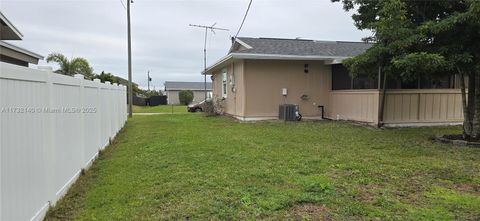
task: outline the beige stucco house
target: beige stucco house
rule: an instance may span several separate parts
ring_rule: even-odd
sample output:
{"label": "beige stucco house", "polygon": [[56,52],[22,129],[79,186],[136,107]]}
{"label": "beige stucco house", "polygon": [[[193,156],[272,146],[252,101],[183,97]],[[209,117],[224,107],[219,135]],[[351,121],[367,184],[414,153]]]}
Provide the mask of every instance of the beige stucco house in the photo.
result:
{"label": "beige stucco house", "polygon": [[0,12],[0,61],[3,62],[27,67],[31,64],[38,64],[39,60],[44,58],[42,56],[30,51],[10,43],[7,43],[6,40],[12,40],[17,41],[23,39],[23,36],[17,28]]}
{"label": "beige stucco house", "polygon": [[[170,81],[166,81],[164,85],[167,98],[167,103],[170,104],[176,105],[180,104],[179,96],[179,92],[183,90],[189,90],[193,92],[194,96],[192,103],[198,103],[205,100],[205,92],[207,93],[207,99],[212,97],[212,82],[206,82],[206,84],[203,82],[186,82]],[[206,90],[205,90],[205,86],[206,86]]]}
{"label": "beige stucco house", "polygon": [[241,120],[255,120],[278,119],[279,104],[299,104],[300,112],[305,118],[321,119],[322,111],[325,118],[337,120],[348,120],[362,122],[374,125],[381,123],[389,126],[449,124],[456,124],[461,123],[463,118],[460,92],[457,88],[458,82],[454,76],[437,80],[420,79],[414,82],[388,81],[383,118],[380,110],[382,94],[379,88],[381,80],[370,78],[366,75],[360,75],[352,79],[341,63],[346,58],[358,55],[368,49],[372,45],[360,42],[321,41],[296,39],[248,38],[238,38],[234,41],[231,52],[208,68],[204,74],[211,75],[213,86],[213,98],[221,104],[225,113]]}

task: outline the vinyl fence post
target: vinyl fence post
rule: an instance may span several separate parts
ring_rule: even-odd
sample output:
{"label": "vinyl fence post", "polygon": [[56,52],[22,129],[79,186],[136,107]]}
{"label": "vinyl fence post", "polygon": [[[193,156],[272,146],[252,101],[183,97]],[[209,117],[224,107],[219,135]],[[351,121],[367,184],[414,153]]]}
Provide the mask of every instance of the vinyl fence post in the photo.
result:
{"label": "vinyl fence post", "polygon": [[46,83],[47,97],[46,106],[42,112],[47,120],[47,125],[45,131],[46,141],[47,145],[46,146],[47,150],[44,152],[48,153],[46,157],[47,160],[46,165],[47,188],[48,187],[47,193],[50,206],[57,201],[56,190],[56,180],[58,180],[57,176],[58,176],[55,170],[58,157],[56,155],[57,151],[55,139],[55,133],[56,129],[55,122],[56,116],[58,113],[54,112],[55,108],[55,96],[57,96],[54,90],[53,80],[54,74],[50,71],[46,71],[47,78]]}
{"label": "vinyl fence post", "polygon": [[79,116],[77,119],[79,120],[80,130],[80,134],[77,136],[80,137],[79,142],[81,147],[81,151],[82,155],[80,156],[82,160],[82,164],[78,166],[80,166],[80,168],[85,168],[87,163],[89,159],[87,159],[88,157],[85,153],[87,149],[85,143],[85,129],[84,102],[85,104],[84,97],[85,90],[84,87],[84,76],[80,74],[77,74],[73,76],[77,79],[78,79],[79,89],[79,107],[75,107],[73,108],[78,108],[75,112],[74,114]]}
{"label": "vinyl fence post", "polygon": [[104,117],[106,118],[105,121],[105,129],[107,137],[106,137],[108,142],[107,145],[108,147],[108,144],[111,139],[111,121],[110,117],[111,113],[111,109],[112,109],[110,104],[111,102],[110,94],[111,86],[111,82],[107,81],[104,82],[106,88],[103,102],[105,109],[104,108],[105,113]]}
{"label": "vinyl fence post", "polygon": [[94,79],[93,81],[97,83],[96,86],[96,93],[97,95],[95,99],[96,99],[96,111],[95,116],[97,127],[97,131],[98,137],[96,142],[98,150],[98,151],[102,149],[103,148],[101,128],[102,128],[101,117],[101,108],[100,110],[101,101],[100,103],[101,97],[101,80],[99,79]]}
{"label": "vinyl fence post", "polygon": [[120,92],[118,83],[114,83],[115,89],[114,87],[114,92],[115,110],[115,130],[115,134],[118,134],[120,127],[121,122],[120,121],[120,115],[119,113],[121,108],[120,107],[119,94]]}

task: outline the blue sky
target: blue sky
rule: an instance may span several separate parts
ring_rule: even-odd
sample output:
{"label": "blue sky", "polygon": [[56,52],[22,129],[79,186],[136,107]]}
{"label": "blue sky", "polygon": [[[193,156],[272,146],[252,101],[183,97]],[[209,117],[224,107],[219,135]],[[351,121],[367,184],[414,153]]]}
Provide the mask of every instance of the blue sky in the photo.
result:
{"label": "blue sky", "polygon": [[[226,54],[230,46],[230,37],[234,35],[238,28],[249,1],[245,0],[136,0],[132,5],[133,68],[133,78],[141,87],[146,87],[146,74],[149,69],[156,89],[162,88],[165,80],[186,81],[203,81],[200,73],[203,68],[203,30],[187,26],[191,23],[208,25],[216,22],[218,27],[231,29],[227,32],[217,32],[215,36],[209,33],[208,44],[208,64],[213,63]],[[24,35],[24,41],[10,41],[10,42],[45,56],[52,52],[62,53],[69,57],[83,57],[89,60],[95,72],[105,71],[126,78],[127,74],[126,23],[126,12],[119,0],[0,0],[0,9]],[[254,0],[250,13],[239,36],[291,38],[301,37],[305,39],[359,41],[370,33],[360,31],[355,28],[350,14],[343,11],[341,4],[332,3],[328,0]],[[40,66],[55,66],[41,61]]]}

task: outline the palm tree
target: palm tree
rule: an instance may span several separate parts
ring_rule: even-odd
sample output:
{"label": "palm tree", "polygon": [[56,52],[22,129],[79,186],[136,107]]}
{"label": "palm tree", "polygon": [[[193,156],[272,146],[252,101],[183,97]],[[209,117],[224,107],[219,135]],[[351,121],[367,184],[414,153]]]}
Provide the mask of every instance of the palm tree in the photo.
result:
{"label": "palm tree", "polygon": [[77,58],[73,58],[70,60],[63,55],[64,54],[56,53],[52,53],[48,55],[46,60],[48,63],[53,62],[57,63],[60,67],[59,69],[54,72],[57,73],[65,75],[72,76],[76,74],[80,74],[84,75],[86,79],[92,79],[93,77],[93,70],[86,59],[78,57]]}

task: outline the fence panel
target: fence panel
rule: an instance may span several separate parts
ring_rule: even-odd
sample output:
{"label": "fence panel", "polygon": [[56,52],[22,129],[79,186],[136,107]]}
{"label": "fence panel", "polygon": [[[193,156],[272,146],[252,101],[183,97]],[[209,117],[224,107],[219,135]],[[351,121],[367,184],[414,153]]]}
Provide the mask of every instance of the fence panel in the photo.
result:
{"label": "fence panel", "polygon": [[126,87],[55,74],[49,71],[37,70],[0,62],[0,220],[41,220],[49,206],[55,203],[67,191],[69,186],[76,180],[81,170],[88,167],[98,154],[124,125],[127,119],[126,106]]}
{"label": "fence panel", "polygon": [[418,90],[412,89],[410,90],[390,90],[387,94],[385,106],[385,122],[394,124],[405,123],[447,123],[462,122],[463,118],[463,114],[461,102],[461,94],[459,89],[424,89]]}
{"label": "fence panel", "polygon": [[378,90],[341,90],[330,92],[330,105],[327,107],[326,116],[332,119],[359,121],[364,122],[371,124],[376,124],[378,121],[378,110],[379,94]]}

